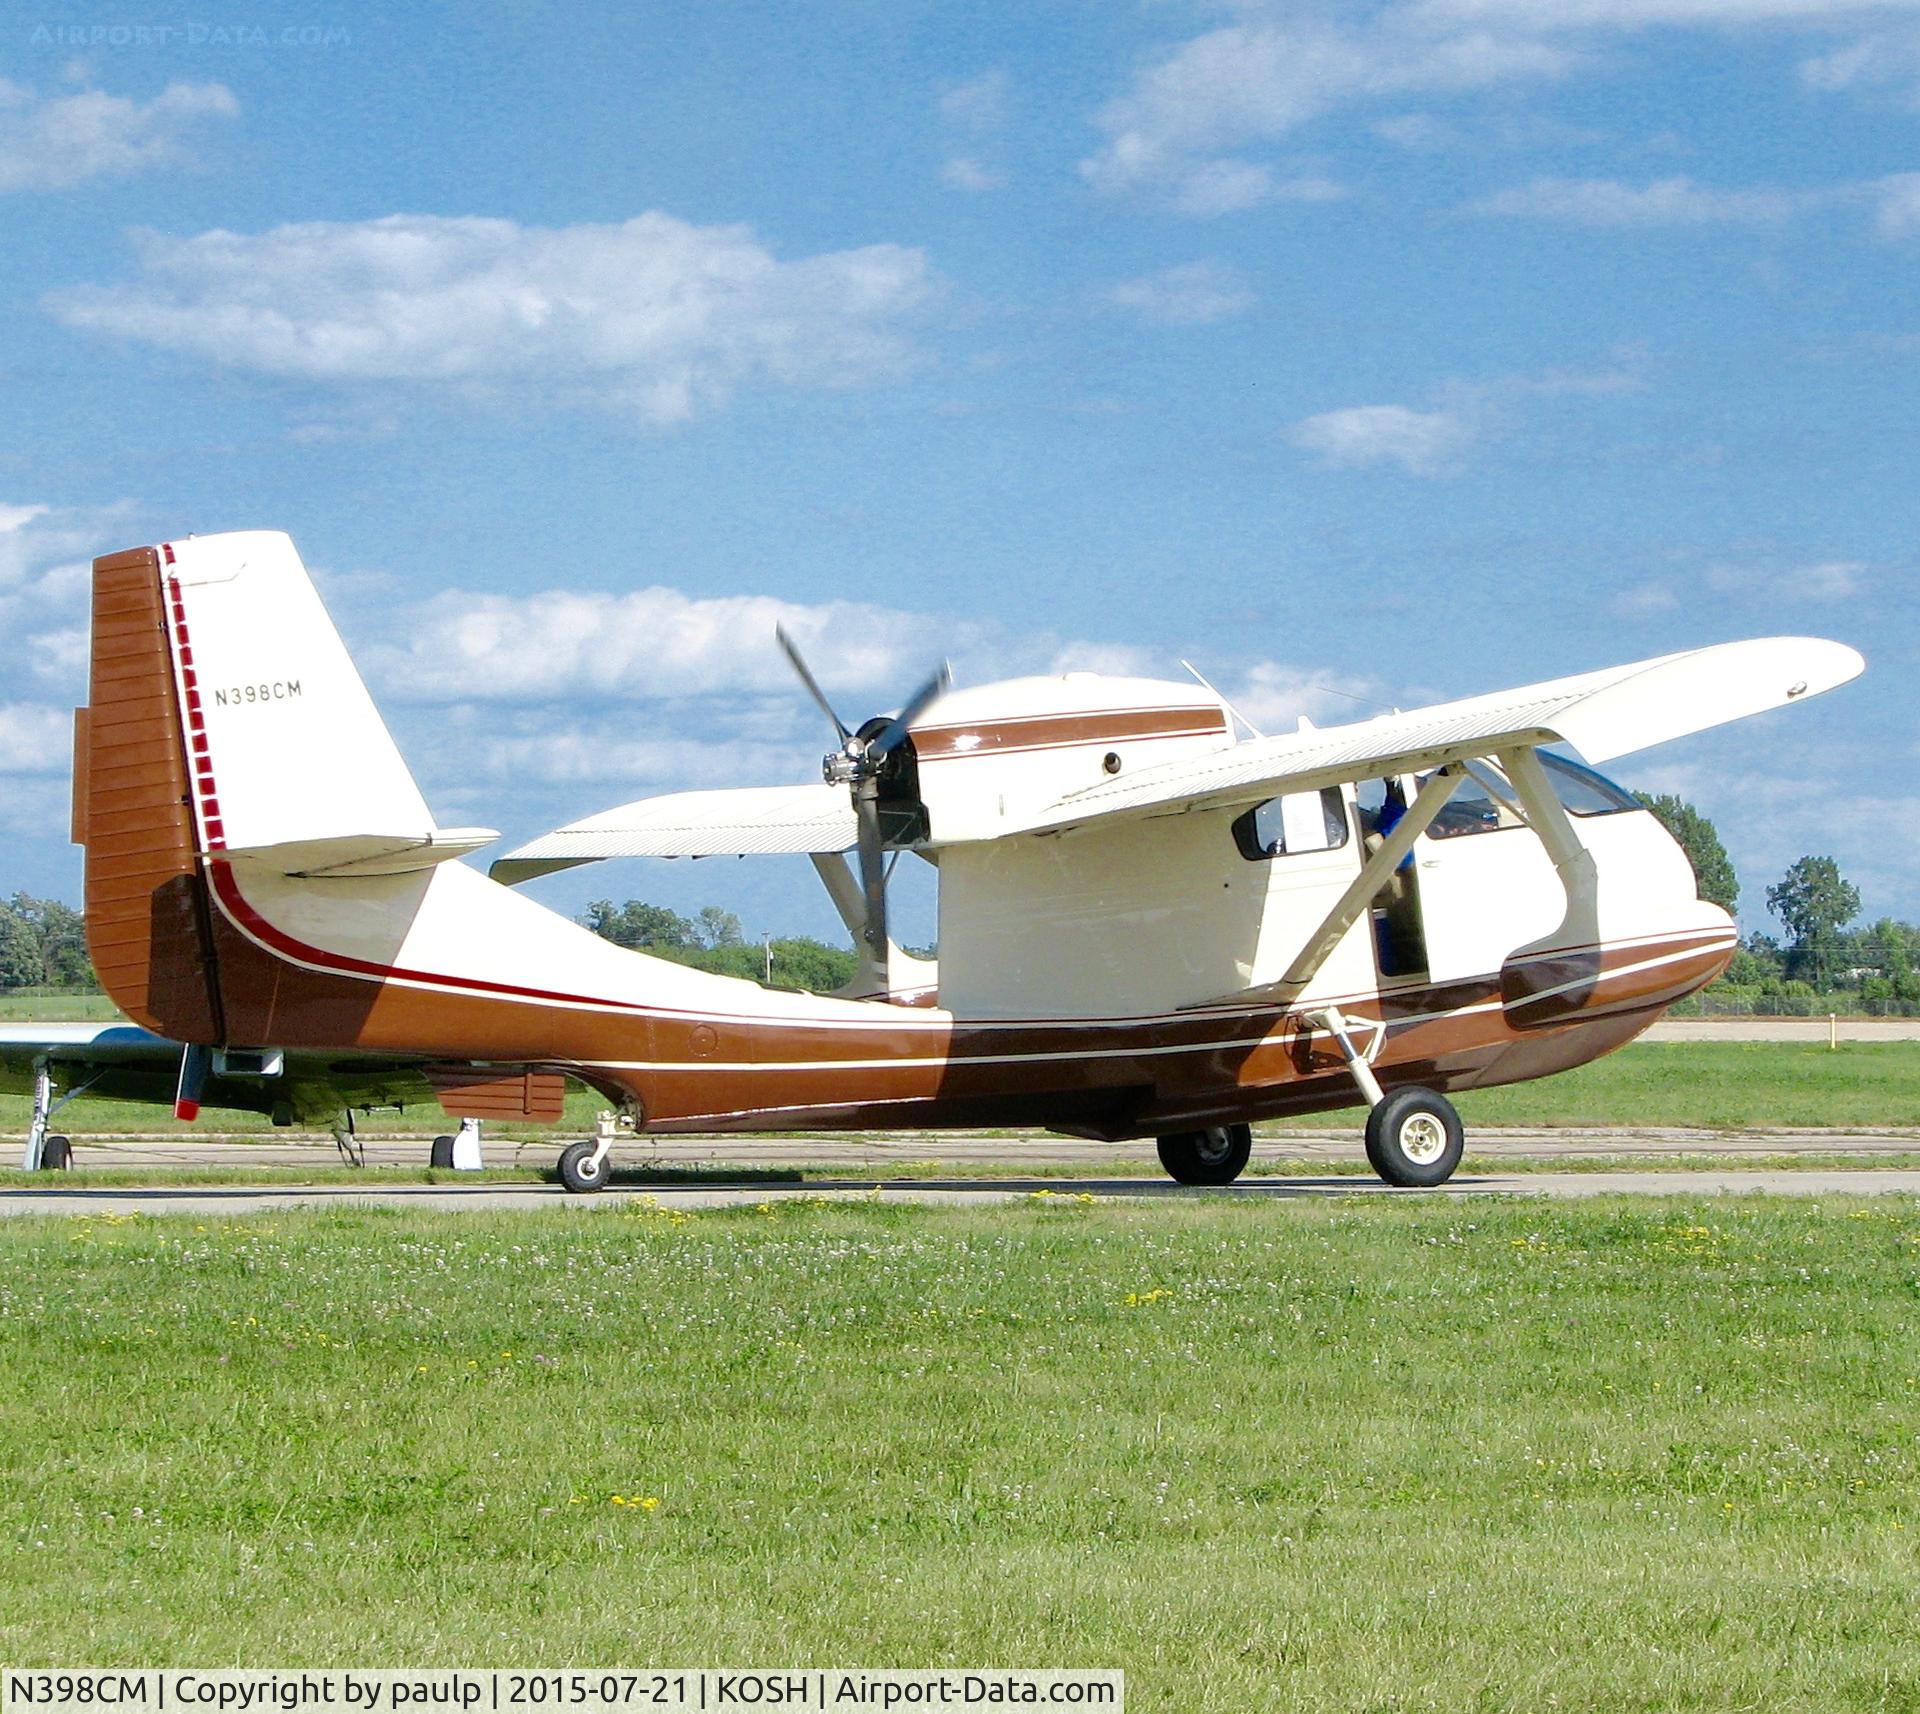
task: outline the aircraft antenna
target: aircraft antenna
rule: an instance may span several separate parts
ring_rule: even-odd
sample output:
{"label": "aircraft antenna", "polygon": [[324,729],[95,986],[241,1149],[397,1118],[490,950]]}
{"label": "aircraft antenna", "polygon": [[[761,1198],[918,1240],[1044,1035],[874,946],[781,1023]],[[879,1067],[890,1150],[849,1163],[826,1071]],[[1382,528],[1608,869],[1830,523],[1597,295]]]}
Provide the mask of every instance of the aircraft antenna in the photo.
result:
{"label": "aircraft antenna", "polygon": [[1190,662],[1182,658],[1178,663],[1193,677],[1212,694],[1217,697],[1232,717],[1240,722],[1254,739],[1262,739],[1265,735],[1249,720]]}

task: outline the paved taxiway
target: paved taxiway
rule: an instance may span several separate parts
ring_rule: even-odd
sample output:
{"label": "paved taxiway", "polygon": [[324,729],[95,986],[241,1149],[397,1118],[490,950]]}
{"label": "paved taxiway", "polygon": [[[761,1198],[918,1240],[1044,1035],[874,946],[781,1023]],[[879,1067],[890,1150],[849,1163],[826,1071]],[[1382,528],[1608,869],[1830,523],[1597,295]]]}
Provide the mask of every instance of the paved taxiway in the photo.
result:
{"label": "paved taxiway", "polygon": [[[644,1136],[615,1145],[616,1168],[845,1172],[906,1164],[947,1170],[957,1177],[984,1165],[1073,1170],[1087,1176],[1158,1176],[1153,1142],[1095,1143],[1039,1132],[998,1134],[897,1131],[774,1135]],[[1825,1129],[1714,1130],[1682,1127],[1474,1127],[1469,1134],[1467,1168],[1516,1159],[1611,1160],[1625,1167],[1680,1155],[1733,1163],[1768,1156],[1920,1156],[1920,1126]],[[339,1165],[337,1148],[325,1134],[175,1132],[148,1136],[73,1136],[76,1166],[157,1171],[181,1167],[315,1168]],[[1358,1165],[1365,1159],[1356,1121],[1258,1137],[1254,1162]],[[550,1171],[563,1139],[554,1136],[520,1141],[488,1135],[483,1148],[487,1166]],[[369,1167],[426,1165],[430,1138],[423,1134],[365,1140],[363,1153]],[[18,1140],[0,1135],[0,1162],[17,1156]]]}
{"label": "paved taxiway", "polygon": [[[464,1209],[591,1207],[650,1197],[669,1208],[713,1208],[795,1197],[951,1204],[1003,1202],[1041,1194],[1139,1198],[1204,1194],[1175,1185],[1160,1174],[1151,1143],[1101,1144],[1039,1134],[1012,1136],[902,1132],[790,1136],[716,1136],[635,1139],[615,1153],[623,1178],[593,1198],[569,1198],[557,1185],[489,1182],[382,1183],[382,1166],[422,1164],[426,1137],[368,1141],[365,1183],[273,1183],[281,1173],[337,1164],[335,1146],[325,1138],[276,1136],[76,1140],[76,1165],[151,1171],[147,1183],[123,1187],[69,1186],[56,1177],[0,1181],[0,1213],[252,1213],[305,1206]],[[1780,1156],[1907,1159],[1920,1154],[1920,1127],[1712,1132],[1677,1128],[1481,1129],[1473,1133],[1465,1166],[1444,1193],[1579,1197],[1616,1193],[1660,1195],[1894,1193],[1920,1196],[1920,1169],[1903,1165],[1777,1168]],[[1345,1126],[1260,1137],[1254,1160],[1294,1166],[1288,1176],[1250,1177],[1223,1194],[1257,1198],[1405,1195],[1372,1179],[1323,1170],[1363,1161],[1356,1131]],[[555,1142],[488,1139],[488,1164],[550,1170]],[[212,1165],[260,1169],[258,1183],[210,1186],[167,1182],[173,1169]],[[1599,1170],[1503,1172],[1500,1164],[1523,1159],[1608,1164]],[[862,1178],[863,1171],[911,1163],[933,1174],[908,1180]],[[1036,1168],[1034,1177],[991,1176],[980,1170],[988,1165]],[[1712,1164],[1653,1170],[1676,1157]]]}
{"label": "paved taxiway", "polygon": [[[304,1208],[485,1211],[611,1207],[647,1200],[664,1209],[712,1209],[791,1199],[943,1205],[989,1205],[1045,1196],[1138,1199],[1208,1195],[1276,1201],[1353,1196],[1372,1198],[1433,1194],[1389,1188],[1368,1176],[1250,1178],[1224,1190],[1196,1191],[1159,1179],[1120,1177],[926,1180],[880,1183],[838,1180],[800,1184],[615,1186],[589,1197],[571,1197],[554,1185],[190,1187],[7,1190],[0,1194],[0,1214],[252,1216]],[[1623,1171],[1514,1174],[1463,1171],[1438,1194],[1468,1198],[1493,1194],[1580,1199],[1600,1195],[1715,1196],[1761,1193],[1806,1196],[1920,1194],[1920,1169],[1842,1169]]]}

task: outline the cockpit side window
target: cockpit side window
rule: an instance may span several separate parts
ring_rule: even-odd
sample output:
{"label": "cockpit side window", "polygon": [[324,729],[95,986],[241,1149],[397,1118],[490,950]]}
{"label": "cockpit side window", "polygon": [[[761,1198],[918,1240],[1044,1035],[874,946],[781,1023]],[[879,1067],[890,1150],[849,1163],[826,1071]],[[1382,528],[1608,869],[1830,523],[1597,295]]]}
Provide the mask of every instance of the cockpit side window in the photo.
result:
{"label": "cockpit side window", "polygon": [[1298,793],[1266,800],[1236,819],[1231,829],[1240,854],[1249,861],[1261,861],[1283,856],[1336,849],[1348,843],[1349,830],[1341,789],[1331,786],[1317,793]]}

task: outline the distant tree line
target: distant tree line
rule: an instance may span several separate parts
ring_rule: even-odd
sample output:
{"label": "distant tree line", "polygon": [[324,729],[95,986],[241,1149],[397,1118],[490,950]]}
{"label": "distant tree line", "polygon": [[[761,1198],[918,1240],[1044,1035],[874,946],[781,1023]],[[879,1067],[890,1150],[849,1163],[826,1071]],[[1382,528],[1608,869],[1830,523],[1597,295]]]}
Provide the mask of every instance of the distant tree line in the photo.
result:
{"label": "distant tree line", "polygon": [[662,906],[631,899],[617,908],[609,899],[592,902],[578,920],[592,931],[617,944],[714,973],[770,982],[779,987],[827,993],[852,981],[858,966],[852,949],[834,947],[808,937],[774,937],[769,941],[746,942],[738,916],[711,904],[689,918]]}
{"label": "distant tree line", "polygon": [[0,990],[30,987],[97,988],[97,983],[86,946],[83,919],[78,911],[58,901],[38,898],[20,891],[0,903]]}
{"label": "distant tree line", "polygon": [[[1750,1004],[1753,1010],[1793,1010],[1796,1002],[1824,1001],[1823,1010],[1862,1010],[1873,1013],[1920,1008],[1920,926],[1886,916],[1866,925],[1857,925],[1862,900],[1833,857],[1808,855],[1797,860],[1765,894],[1768,912],[1784,927],[1784,938],[1755,932],[1744,939],[1725,976],[1708,993],[1723,1001]],[[1702,897],[1734,912],[1741,892],[1735,869],[1711,821],[1677,796],[1642,797],[1641,801],[1659,818],[1690,857]]]}

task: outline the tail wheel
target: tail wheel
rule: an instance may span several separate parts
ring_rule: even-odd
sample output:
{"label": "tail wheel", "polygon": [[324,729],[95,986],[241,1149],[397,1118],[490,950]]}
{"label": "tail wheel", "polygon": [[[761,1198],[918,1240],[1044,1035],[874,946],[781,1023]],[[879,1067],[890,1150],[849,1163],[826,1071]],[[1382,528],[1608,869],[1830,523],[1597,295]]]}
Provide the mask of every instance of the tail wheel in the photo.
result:
{"label": "tail wheel", "polygon": [[559,1156],[558,1169],[560,1177],[567,1190],[578,1193],[596,1191],[604,1187],[609,1177],[609,1158],[597,1141],[580,1141],[567,1146]]}
{"label": "tail wheel", "polygon": [[1158,1156],[1165,1170],[1179,1183],[1218,1187],[1233,1182],[1245,1168],[1251,1155],[1252,1140],[1250,1126],[1243,1124],[1166,1134],[1157,1139]]}
{"label": "tail wheel", "polygon": [[1423,1087],[1396,1089],[1370,1110],[1365,1132],[1367,1157],[1376,1172],[1387,1184],[1409,1187],[1435,1187],[1447,1181],[1458,1167],[1464,1147],[1464,1129],[1457,1111],[1444,1096]]}
{"label": "tail wheel", "polygon": [[43,1170],[65,1171],[72,1167],[72,1146],[68,1137],[55,1135],[45,1138],[42,1150],[41,1165]]}
{"label": "tail wheel", "polygon": [[453,1156],[455,1139],[450,1135],[439,1135],[433,1139],[430,1151],[430,1167],[438,1169],[451,1169],[454,1164]]}

